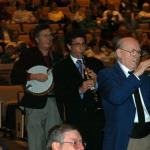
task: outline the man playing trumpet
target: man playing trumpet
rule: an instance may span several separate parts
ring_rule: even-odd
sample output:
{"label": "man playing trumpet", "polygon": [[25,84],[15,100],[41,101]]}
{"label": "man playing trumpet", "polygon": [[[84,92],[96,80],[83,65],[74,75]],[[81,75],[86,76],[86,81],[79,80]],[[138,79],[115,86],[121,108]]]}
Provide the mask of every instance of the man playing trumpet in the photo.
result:
{"label": "man playing trumpet", "polygon": [[[61,63],[56,64],[53,70],[53,74],[54,78],[56,94],[57,101],[64,104],[65,108],[65,121],[76,126],[80,129],[81,133],[86,141],[87,145],[86,149],[89,150],[93,149],[94,150],[100,150],[101,148],[100,143],[102,139],[100,138],[102,129],[104,124],[103,112],[102,111],[100,112],[98,118],[96,113],[95,112],[95,102],[93,94],[91,89],[92,89],[97,86],[96,83],[97,75],[96,75],[99,70],[103,68],[103,64],[98,60],[94,58],[88,58],[84,56],[83,55],[84,52],[86,48],[85,38],[84,37],[85,33],[82,31],[77,29],[67,34],[66,40],[68,49],[69,49],[70,53],[67,58],[60,62]],[[89,72],[86,75],[85,72]]]}

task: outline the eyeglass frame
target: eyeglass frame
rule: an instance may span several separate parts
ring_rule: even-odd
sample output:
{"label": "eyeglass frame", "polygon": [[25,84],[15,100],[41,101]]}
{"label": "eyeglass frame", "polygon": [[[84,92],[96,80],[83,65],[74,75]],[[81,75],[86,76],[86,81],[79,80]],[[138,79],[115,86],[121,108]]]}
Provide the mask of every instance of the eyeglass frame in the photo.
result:
{"label": "eyeglass frame", "polygon": [[136,51],[136,55],[137,53],[140,57],[141,55],[142,57],[143,53],[141,49],[139,50],[133,49],[130,51],[123,48],[118,48],[124,51],[128,52],[132,55],[134,55]]}
{"label": "eyeglass frame", "polygon": [[87,142],[79,141],[63,141],[65,142],[60,142],[61,144],[65,144],[66,143],[70,144],[75,147],[79,145],[80,144],[82,144],[85,148],[87,144],[85,143]]}
{"label": "eyeglass frame", "polygon": [[71,45],[76,46],[82,47],[80,46],[84,47],[87,47],[87,44],[85,43],[71,43]]}

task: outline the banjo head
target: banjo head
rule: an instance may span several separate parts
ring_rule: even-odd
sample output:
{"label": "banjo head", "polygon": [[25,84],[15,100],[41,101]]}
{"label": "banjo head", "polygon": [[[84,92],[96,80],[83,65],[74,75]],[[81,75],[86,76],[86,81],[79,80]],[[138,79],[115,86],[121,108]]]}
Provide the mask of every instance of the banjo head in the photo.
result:
{"label": "banjo head", "polygon": [[52,70],[47,68],[46,66],[39,65],[37,66],[32,67],[26,72],[34,74],[39,73],[48,74],[48,78],[47,80],[42,82],[37,80],[31,80],[27,81],[26,88],[27,91],[35,95],[43,95],[47,94],[50,90],[53,83],[53,79]]}

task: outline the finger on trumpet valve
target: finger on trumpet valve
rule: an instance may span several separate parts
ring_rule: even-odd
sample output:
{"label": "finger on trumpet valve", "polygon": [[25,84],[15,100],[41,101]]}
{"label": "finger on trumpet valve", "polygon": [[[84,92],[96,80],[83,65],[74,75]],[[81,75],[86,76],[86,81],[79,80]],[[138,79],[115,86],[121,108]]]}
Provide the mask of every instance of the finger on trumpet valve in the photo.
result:
{"label": "finger on trumpet valve", "polygon": [[93,71],[91,69],[87,68],[85,68],[85,74],[87,78],[88,79],[92,79],[92,75]]}
{"label": "finger on trumpet valve", "polygon": [[89,78],[90,79],[89,73],[88,72],[88,68],[85,68],[85,72],[84,70],[85,74],[86,77],[88,81]]}

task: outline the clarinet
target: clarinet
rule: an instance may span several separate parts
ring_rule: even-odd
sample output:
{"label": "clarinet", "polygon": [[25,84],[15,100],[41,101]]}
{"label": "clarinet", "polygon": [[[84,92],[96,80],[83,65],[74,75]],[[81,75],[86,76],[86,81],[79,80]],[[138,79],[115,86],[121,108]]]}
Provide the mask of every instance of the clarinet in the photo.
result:
{"label": "clarinet", "polygon": [[[92,88],[90,89],[94,96],[94,99],[97,103],[98,97],[98,96],[96,92],[96,88],[93,86],[94,87],[90,87]],[[86,79],[87,80],[91,80],[90,72],[89,72],[88,68],[85,68],[84,72]]]}
{"label": "clarinet", "polygon": [[[91,87],[90,91],[92,92],[94,101],[95,101],[96,105],[96,110],[94,111],[97,111],[101,109],[98,105],[100,101],[99,100],[98,93],[97,95],[96,87],[94,86],[92,87]],[[85,76],[86,80],[91,80],[92,79],[90,75],[90,72],[88,68],[85,68],[84,71]]]}

